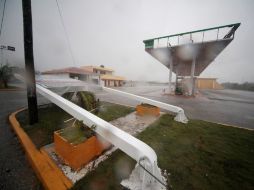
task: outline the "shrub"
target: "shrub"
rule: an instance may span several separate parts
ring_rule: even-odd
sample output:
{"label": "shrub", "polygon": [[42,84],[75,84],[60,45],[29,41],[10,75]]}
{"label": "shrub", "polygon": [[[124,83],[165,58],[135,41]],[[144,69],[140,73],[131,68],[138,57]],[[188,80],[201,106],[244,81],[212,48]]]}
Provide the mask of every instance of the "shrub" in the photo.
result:
{"label": "shrub", "polygon": [[[97,104],[95,95],[91,92],[83,91],[81,91],[76,94],[77,98],[77,102],[75,101],[74,103],[87,110],[90,111],[96,108],[97,108]],[[74,94],[73,92],[68,92],[64,94],[63,93],[63,97],[73,102],[72,98]]]}
{"label": "shrub", "polygon": [[4,88],[8,88],[8,82],[12,76],[12,67],[9,66],[9,64],[4,64],[6,65],[1,64],[0,69],[0,85]]}

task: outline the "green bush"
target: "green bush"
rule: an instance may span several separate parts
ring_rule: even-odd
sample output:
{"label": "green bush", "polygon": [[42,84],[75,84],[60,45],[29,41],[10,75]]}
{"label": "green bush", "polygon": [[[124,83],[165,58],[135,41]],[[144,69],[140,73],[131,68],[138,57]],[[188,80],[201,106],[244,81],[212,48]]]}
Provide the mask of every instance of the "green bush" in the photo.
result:
{"label": "green bush", "polygon": [[81,107],[89,111],[93,110],[93,109],[97,108],[98,104],[97,104],[95,95],[91,92],[85,91],[79,91],[81,92],[77,92],[76,97],[77,95],[77,102],[72,100],[72,98],[74,94],[74,92],[68,92],[64,94],[63,95],[64,99],[65,97],[66,99],[71,101]]}
{"label": "green bush", "polygon": [[12,67],[9,66],[9,64],[1,64],[0,67],[0,87],[7,88],[8,88],[8,83],[13,74],[12,71]]}
{"label": "green bush", "polygon": [[96,99],[94,94],[90,92],[82,91],[84,92],[78,92],[77,95],[80,99],[81,107],[82,107],[87,110],[90,111],[96,108],[97,106]]}

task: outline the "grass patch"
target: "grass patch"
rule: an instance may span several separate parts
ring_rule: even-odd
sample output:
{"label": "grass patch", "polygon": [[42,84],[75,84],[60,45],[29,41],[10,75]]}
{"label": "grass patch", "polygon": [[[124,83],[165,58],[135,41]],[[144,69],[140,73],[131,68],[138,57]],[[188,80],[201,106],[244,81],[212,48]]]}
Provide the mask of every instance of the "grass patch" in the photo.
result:
{"label": "grass patch", "polygon": [[102,102],[104,103],[100,104],[99,111],[97,114],[97,116],[107,121],[111,121],[124,116],[136,110],[135,109],[135,108],[125,106],[117,104],[107,103],[109,102]]}
{"label": "grass patch", "polygon": [[58,134],[70,143],[74,145],[80,144],[81,143],[85,141],[91,137],[95,135],[95,132],[91,129],[85,125],[80,121],[75,121],[75,123],[71,124],[74,126],[68,127],[67,127],[59,131],[58,130]]}
{"label": "grass patch", "polygon": [[142,106],[149,108],[156,108],[156,106],[149,104],[145,103],[141,103],[141,107]]}
{"label": "grass patch", "polygon": [[17,118],[20,123],[21,126],[32,140],[38,149],[39,148],[53,142],[53,135],[54,131],[61,129],[68,126],[63,122],[66,120],[71,118],[71,116],[60,108],[52,104],[45,106],[38,109],[39,121],[39,122],[33,125],[29,125],[28,112],[27,110],[24,111],[17,114]]}
{"label": "grass patch", "polygon": [[[209,189],[254,189],[254,183],[253,179],[254,173],[254,132],[247,130],[224,126],[219,124],[196,120],[191,120],[187,125],[174,121],[172,116],[168,115],[164,115],[143,132],[138,135],[138,138],[150,145],[156,152],[158,156],[158,163],[160,168],[165,169],[171,174],[168,177],[173,189]],[[72,189],[95,189],[99,190],[112,189],[122,189],[119,184],[124,177],[119,175],[115,168],[118,168],[117,160],[131,159],[121,151],[117,151],[107,160],[100,164],[98,168],[76,183]],[[119,169],[126,167],[134,167],[135,162],[132,160],[119,167]]]}
{"label": "grass patch", "polygon": [[170,178],[171,183],[174,189],[253,189],[254,185],[253,177],[254,175],[254,132],[247,130],[224,126],[219,124],[196,120],[192,120],[186,125],[174,121],[172,116],[164,115],[158,121],[153,124],[145,131],[139,135],[139,138],[147,143],[153,148],[154,148],[158,156],[158,163],[161,168],[165,169],[171,173]]}
{"label": "grass patch", "polygon": [[7,88],[2,85],[0,85],[0,89],[2,90],[7,89],[21,89],[19,87],[8,85],[8,87]]}
{"label": "grass patch", "polygon": [[85,135],[84,129],[83,131],[82,128],[78,127],[74,126],[76,127],[68,127],[64,129],[63,129],[59,132],[60,136],[67,140],[70,143],[74,145],[79,144],[82,142],[83,142],[88,138]]}
{"label": "grass patch", "polygon": [[[48,144],[53,143],[53,135],[54,131],[62,129],[71,126],[73,122],[64,123],[65,120],[72,118],[68,113],[53,104],[49,104],[49,105],[42,107],[38,109],[39,115],[39,122],[33,125],[29,125],[28,114],[27,110],[24,111],[17,114],[17,118],[20,123],[22,127],[30,137],[36,146],[39,148]],[[105,102],[100,102],[100,107],[98,110],[97,116],[107,121],[110,121],[126,115],[126,114],[131,113],[135,109],[128,107],[124,106]]]}
{"label": "grass patch", "polygon": [[120,184],[120,183],[124,178],[128,178],[135,165],[135,161],[131,158],[127,156],[126,155],[126,154],[119,150],[118,150],[112,154],[114,155],[112,156],[105,161],[101,163],[100,163],[99,167],[95,170],[91,172],[86,176],[77,182],[75,184],[71,189],[72,190],[114,190],[123,189],[123,188]]}

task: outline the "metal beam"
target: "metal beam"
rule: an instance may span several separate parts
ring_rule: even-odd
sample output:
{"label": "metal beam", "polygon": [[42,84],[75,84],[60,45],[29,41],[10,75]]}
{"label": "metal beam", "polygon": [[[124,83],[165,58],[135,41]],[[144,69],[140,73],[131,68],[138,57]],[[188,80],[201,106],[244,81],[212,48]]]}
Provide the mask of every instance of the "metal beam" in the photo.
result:
{"label": "metal beam", "polygon": [[170,35],[164,36],[159,37],[145,40],[142,42],[147,43],[152,43],[151,41],[160,39],[164,38],[168,38],[172,37],[185,35],[187,34],[191,34],[195,33],[208,31],[210,30],[221,29],[219,28],[233,27],[237,29],[241,24],[242,23],[236,23],[232,24],[224,25],[221,26],[208,28],[204,29],[191,31],[187,32],[174,34]]}

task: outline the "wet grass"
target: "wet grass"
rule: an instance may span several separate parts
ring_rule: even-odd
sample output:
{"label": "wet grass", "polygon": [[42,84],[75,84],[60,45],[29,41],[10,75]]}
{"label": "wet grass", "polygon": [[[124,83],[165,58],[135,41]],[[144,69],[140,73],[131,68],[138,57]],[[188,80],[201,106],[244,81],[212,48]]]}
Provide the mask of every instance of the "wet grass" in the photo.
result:
{"label": "wet grass", "polygon": [[86,176],[77,182],[75,184],[71,189],[72,190],[113,190],[124,189],[120,184],[121,180],[127,178],[128,178],[135,165],[135,161],[120,150],[118,150],[113,153],[113,156],[111,156],[105,161],[101,163],[100,163],[99,167],[95,170],[91,172]]}
{"label": "wet grass", "polygon": [[75,126],[71,127],[68,127],[59,131],[60,136],[62,137],[70,143],[74,145],[79,144],[87,140],[84,130],[82,130],[82,128]]}
{"label": "wet grass", "polygon": [[145,103],[141,103],[142,106],[149,108],[156,108],[156,106],[149,104]]}
{"label": "wet grass", "polygon": [[[53,137],[54,131],[62,129],[71,126],[74,120],[67,123],[63,122],[73,117],[58,107],[53,104],[49,104],[38,109],[39,115],[39,122],[33,125],[29,125],[28,118],[28,114],[26,110],[17,114],[17,118],[23,128],[32,140],[37,147],[39,148],[48,144],[53,143]],[[97,116],[107,121],[110,121],[126,115],[134,111],[134,109],[129,107],[124,106],[111,103],[104,102],[100,102],[100,108],[98,111]]]}
{"label": "wet grass", "polygon": [[98,111],[97,116],[107,121],[111,121],[124,116],[136,110],[134,108],[121,105],[109,103],[107,102],[102,102],[104,103],[100,104],[99,113]]}
{"label": "wet grass", "polygon": [[[168,179],[171,182],[169,188],[180,190],[186,189],[190,190],[194,189],[198,190],[209,189],[213,190],[216,189],[254,189],[254,132],[247,130],[224,126],[219,124],[196,120],[191,120],[187,125],[176,122],[171,115],[163,115],[161,118],[151,125],[144,131],[138,135],[138,138],[150,145],[156,152],[158,156],[158,163],[160,168],[169,172]],[[116,151],[108,160],[100,164],[98,168],[76,183],[72,189],[84,189],[89,190],[96,189],[96,190],[123,189],[119,184],[122,179],[126,178],[126,176],[119,175],[119,170],[125,170],[122,168],[133,168],[135,162],[125,154],[120,151]],[[118,162],[122,160],[128,160],[119,167]]]}
{"label": "wet grass", "polygon": [[253,179],[254,173],[254,131],[247,130],[224,126],[219,124],[196,120],[192,120],[186,125],[174,121],[172,116],[164,115],[148,129],[139,135],[139,138],[147,143],[154,148],[158,155],[158,162],[160,167],[167,170],[171,174],[169,177],[173,189],[254,189],[254,183]]}
{"label": "wet grass", "polygon": [[71,118],[71,116],[65,112],[60,108],[52,104],[49,104],[49,105],[42,107],[38,109],[39,121],[39,122],[33,125],[29,125],[28,115],[28,111],[26,110],[17,114],[17,118],[21,125],[21,126],[32,140],[38,149],[39,148],[53,142],[53,134],[54,132],[67,126],[64,122],[66,120]]}
{"label": "wet grass", "polygon": [[0,89],[3,90],[8,89],[6,90],[11,89],[21,89],[21,88],[14,86],[8,85],[8,87],[6,88],[2,85],[0,85]]}

